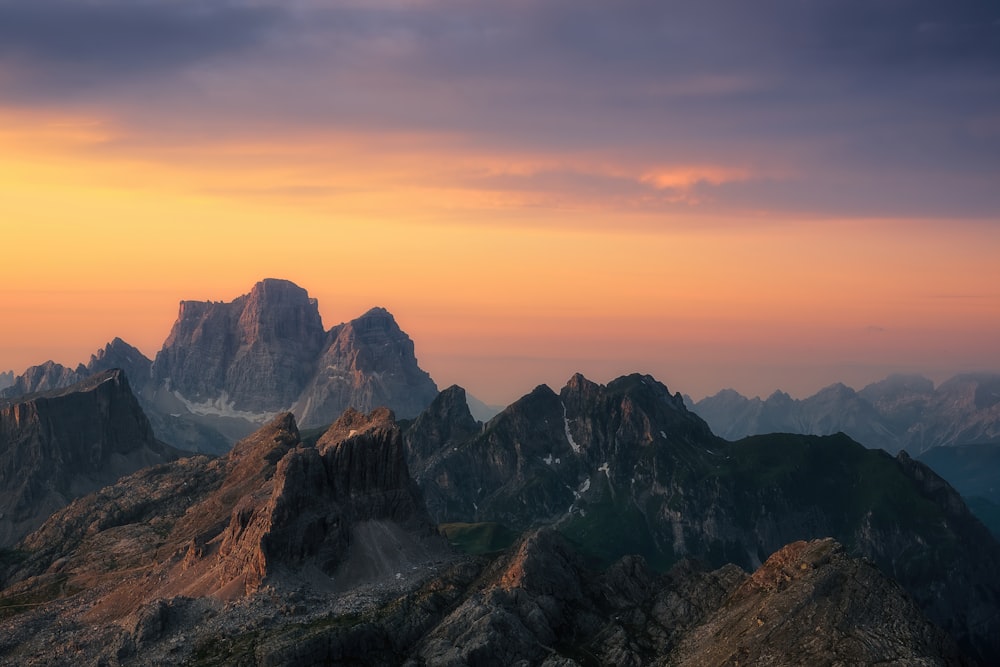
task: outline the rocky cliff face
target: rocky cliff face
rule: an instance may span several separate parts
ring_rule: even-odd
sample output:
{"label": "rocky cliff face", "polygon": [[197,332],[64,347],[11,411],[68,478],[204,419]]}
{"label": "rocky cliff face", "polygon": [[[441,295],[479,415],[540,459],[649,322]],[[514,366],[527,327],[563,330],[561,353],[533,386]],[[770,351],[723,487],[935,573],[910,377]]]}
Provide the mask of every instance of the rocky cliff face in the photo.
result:
{"label": "rocky cliff face", "polygon": [[251,291],[229,303],[182,301],[178,317],[153,366],[154,380],[164,383],[193,403],[220,402],[220,407],[230,404],[237,410],[254,413],[271,412],[290,406],[301,392],[309,378],[323,343],[324,333],[316,301],[310,298],[305,290],[287,281],[267,280],[257,283]]}
{"label": "rocky cliff face", "polygon": [[[220,420],[241,420],[245,424],[258,424],[279,412],[291,409],[305,427],[329,424],[348,407],[366,411],[385,405],[405,418],[417,415],[438,392],[431,378],[417,366],[412,340],[401,331],[390,313],[379,307],[352,321],[324,331],[315,299],[291,282],[269,279],[256,284],[251,292],[229,303],[182,302],[179,317],[153,366],[153,378],[165,411],[180,410],[205,418]],[[182,407],[169,408],[170,399],[179,399]]]}
{"label": "rocky cliff face", "polygon": [[385,405],[401,417],[410,418],[420,413],[437,396],[437,388],[430,376],[417,365],[412,340],[399,328],[392,315],[383,308],[373,308],[359,318],[332,328],[326,335],[325,344],[312,376],[293,408],[305,426],[325,425],[349,406],[364,412]]}
{"label": "rocky cliff face", "polygon": [[758,398],[749,399],[732,390],[724,390],[693,405],[692,409],[706,420],[718,435],[733,440],[751,435],[780,432],[826,435],[843,432],[867,446],[894,452],[904,449],[916,455],[933,447],[1000,441],[1000,376],[985,374],[958,375],[935,389],[931,381],[920,376],[896,375],[872,384],[857,392],[841,384],[832,385],[806,399],[795,400],[780,390],[765,400]]}
{"label": "rocky cliff face", "polygon": [[75,498],[89,493],[141,468],[177,458],[179,452],[157,441],[123,373],[115,370],[100,373],[70,387],[0,404],[0,546],[9,546],[38,526],[53,512]]}
{"label": "rocky cliff face", "polygon": [[13,385],[15,376],[14,372],[12,371],[0,372],[0,391],[1,391]]}

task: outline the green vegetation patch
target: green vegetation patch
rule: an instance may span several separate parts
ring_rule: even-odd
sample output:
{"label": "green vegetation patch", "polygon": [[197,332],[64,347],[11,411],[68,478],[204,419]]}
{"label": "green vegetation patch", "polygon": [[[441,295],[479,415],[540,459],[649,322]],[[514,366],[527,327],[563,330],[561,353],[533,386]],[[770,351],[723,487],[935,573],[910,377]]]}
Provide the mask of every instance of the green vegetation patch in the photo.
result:
{"label": "green vegetation patch", "polygon": [[451,546],[467,554],[474,555],[494,554],[506,550],[518,539],[519,535],[501,524],[493,522],[481,523],[451,523],[439,525],[439,531],[446,536]]}
{"label": "green vegetation patch", "polygon": [[666,554],[658,548],[649,528],[645,515],[628,499],[617,500],[607,493],[601,502],[587,504],[577,513],[559,526],[560,532],[578,547],[581,553],[601,569],[606,568],[624,556],[634,554],[641,555],[654,570],[665,571],[672,563],[672,554]]}
{"label": "green vegetation patch", "polygon": [[68,585],[68,575],[62,575],[42,582],[26,591],[0,598],[0,620],[12,617],[48,603],[54,600],[75,594],[79,591]]}

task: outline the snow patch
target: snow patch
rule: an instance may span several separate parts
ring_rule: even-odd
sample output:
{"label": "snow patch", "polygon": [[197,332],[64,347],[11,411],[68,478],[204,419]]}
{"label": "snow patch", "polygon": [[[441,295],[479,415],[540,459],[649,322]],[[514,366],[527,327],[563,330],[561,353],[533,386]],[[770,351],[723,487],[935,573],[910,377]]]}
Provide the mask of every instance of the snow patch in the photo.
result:
{"label": "snow patch", "polygon": [[581,485],[579,489],[579,494],[586,493],[590,489],[591,483],[590,479],[588,477]]}
{"label": "snow patch", "polygon": [[659,431],[659,433],[665,440],[667,437],[666,433],[662,430]]}
{"label": "snow patch", "polygon": [[610,468],[608,462],[604,462],[597,470],[601,472],[604,472],[610,482]]}
{"label": "snow patch", "polygon": [[574,452],[578,454],[581,453],[581,448],[574,440],[570,430],[570,421],[567,416],[567,410],[565,404],[562,404],[564,416],[564,429],[567,440]]}
{"label": "snow patch", "polygon": [[201,403],[195,403],[187,399],[175,389],[171,392],[185,407],[191,413],[202,416],[216,416],[243,419],[250,422],[262,424],[272,419],[283,411],[255,413],[236,409],[234,402],[230,400],[227,392],[223,391],[218,398],[207,400]]}
{"label": "snow patch", "polygon": [[550,454],[542,459],[547,465],[551,466],[555,460],[552,454],[550,452]]}

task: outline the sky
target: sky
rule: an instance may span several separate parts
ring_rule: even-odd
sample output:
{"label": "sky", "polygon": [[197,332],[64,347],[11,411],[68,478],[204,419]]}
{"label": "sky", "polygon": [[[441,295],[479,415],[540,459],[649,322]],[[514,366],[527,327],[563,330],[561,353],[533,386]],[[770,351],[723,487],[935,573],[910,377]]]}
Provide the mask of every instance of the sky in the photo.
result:
{"label": "sky", "polygon": [[453,0],[0,0],[0,369],[18,371],[48,359],[73,366],[118,335],[153,358],[167,336],[180,300],[233,300],[265,276],[293,280],[317,298],[327,328],[383,305],[414,340],[419,361],[442,388],[456,382],[487,403],[506,404],[544,381],[557,389],[576,371],[602,383],[625,372],[649,372],[674,390],[699,398],[727,387],[762,397],[779,388],[801,397],[839,380],[857,388],[895,372],[918,372],[940,381],[960,371],[1000,371],[1000,4],[965,0],[783,0],[737,1]]}

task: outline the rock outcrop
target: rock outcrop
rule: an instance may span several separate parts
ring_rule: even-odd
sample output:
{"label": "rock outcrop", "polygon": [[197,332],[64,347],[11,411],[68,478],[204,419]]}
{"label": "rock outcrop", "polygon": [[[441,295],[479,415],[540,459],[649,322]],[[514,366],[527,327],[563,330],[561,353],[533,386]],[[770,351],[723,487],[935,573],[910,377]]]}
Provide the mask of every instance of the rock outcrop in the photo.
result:
{"label": "rock outcrop", "polygon": [[95,375],[70,387],[32,395],[0,404],[0,547],[9,546],[40,525],[53,512],[67,505],[71,500],[112,483],[120,477],[144,467],[178,458],[179,452],[155,439],[149,423],[132,393],[127,379],[121,370],[110,370]]}
{"label": "rock outcrop", "polygon": [[[382,409],[365,416],[350,410],[313,446],[303,444],[292,414],[284,413],[241,442],[222,458],[195,457],[138,472],[59,511],[17,547],[32,558],[6,574],[8,584],[43,576],[52,563],[68,553],[74,554],[67,566],[81,586],[94,587],[103,582],[115,584],[114,604],[124,613],[156,598],[215,596],[225,600],[252,594],[271,579],[300,574],[311,580],[320,577],[328,588],[339,587],[432,557],[446,548],[426,514],[420,495],[406,468],[401,435],[389,410]],[[130,558],[134,587],[106,577],[107,558]],[[161,583],[155,585],[135,583],[151,579]]]}
{"label": "rock outcrop", "polygon": [[624,558],[602,573],[589,572],[568,543],[552,530],[529,533],[494,569],[482,591],[468,598],[433,630],[417,651],[424,664],[653,665],[722,665],[726,664],[811,665],[856,664],[957,665],[966,663],[952,640],[927,621],[903,591],[871,565],[846,556],[838,544],[830,539],[787,545],[750,576],[730,565],[711,573],[686,560],[661,577],[651,572],[641,558]]}
{"label": "rock outcrop", "polygon": [[413,418],[431,403],[437,394],[437,388],[430,376],[417,365],[413,342],[399,327],[390,313],[383,308],[373,308],[355,320],[335,326],[327,333],[323,350],[316,364],[313,376],[292,408],[306,427],[326,424],[348,407],[368,411],[380,406],[387,406],[402,418]]}

